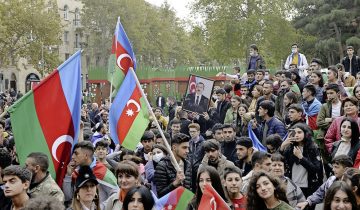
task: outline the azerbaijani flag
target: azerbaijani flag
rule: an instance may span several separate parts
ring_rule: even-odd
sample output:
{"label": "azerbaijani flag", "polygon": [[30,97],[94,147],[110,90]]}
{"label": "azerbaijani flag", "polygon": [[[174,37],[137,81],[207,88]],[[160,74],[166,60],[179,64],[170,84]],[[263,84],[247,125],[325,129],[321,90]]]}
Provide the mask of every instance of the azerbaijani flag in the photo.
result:
{"label": "azerbaijani flag", "polygon": [[120,21],[120,16],[118,19],[115,30],[114,36],[112,42],[112,49],[108,64],[108,80],[114,87],[114,93],[116,93],[120,86],[130,67],[136,70],[136,59],[131,45],[123,27]]}
{"label": "azerbaijani flag", "polygon": [[49,170],[52,176],[56,179],[57,183],[61,186],[63,178],[66,172],[66,168],[70,160],[72,147],[78,141],[78,137],[80,122],[81,96],[81,52],[79,51],[67,60],[12,106],[9,109],[15,141],[20,163],[23,165],[28,155],[32,152],[41,152],[46,154],[49,158]]}
{"label": "azerbaijani flag", "polygon": [[145,100],[148,100],[142,97],[141,90],[137,83],[137,79],[135,73],[131,68],[128,72],[111,106],[109,116],[109,122],[110,134],[113,141],[117,144],[119,144],[126,148],[130,150],[135,150],[137,145],[140,141],[140,140],[150,121],[149,120],[147,104]]}
{"label": "azerbaijani flag", "polygon": [[159,199],[154,198],[156,199],[155,208],[157,210],[186,210],[188,206],[189,202],[190,202],[194,195],[191,191],[181,186],[165,195]]}

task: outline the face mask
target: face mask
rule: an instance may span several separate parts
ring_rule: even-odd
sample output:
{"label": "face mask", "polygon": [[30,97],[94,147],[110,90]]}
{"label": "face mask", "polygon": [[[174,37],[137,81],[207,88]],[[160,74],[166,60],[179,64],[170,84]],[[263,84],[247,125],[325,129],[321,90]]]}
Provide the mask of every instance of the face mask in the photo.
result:
{"label": "face mask", "polygon": [[265,80],[269,80],[269,75],[265,75],[264,78]]}
{"label": "face mask", "polygon": [[256,54],[254,52],[250,52],[250,56],[254,56]]}
{"label": "face mask", "polygon": [[292,49],[292,51],[291,49],[292,53],[297,53],[297,49]]}
{"label": "face mask", "polygon": [[154,155],[153,156],[153,161],[158,162],[164,157],[164,154],[163,153],[159,153]]}

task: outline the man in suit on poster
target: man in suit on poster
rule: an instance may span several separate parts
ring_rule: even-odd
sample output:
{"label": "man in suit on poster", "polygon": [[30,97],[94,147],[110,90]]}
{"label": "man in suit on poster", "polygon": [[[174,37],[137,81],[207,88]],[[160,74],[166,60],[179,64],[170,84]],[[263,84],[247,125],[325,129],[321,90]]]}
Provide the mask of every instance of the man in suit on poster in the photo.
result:
{"label": "man in suit on poster", "polygon": [[183,108],[186,110],[196,112],[202,114],[203,112],[207,112],[208,107],[209,103],[209,98],[203,95],[204,90],[205,86],[204,84],[205,83],[199,82],[196,84],[196,88],[195,93],[191,93],[187,95],[184,101]]}

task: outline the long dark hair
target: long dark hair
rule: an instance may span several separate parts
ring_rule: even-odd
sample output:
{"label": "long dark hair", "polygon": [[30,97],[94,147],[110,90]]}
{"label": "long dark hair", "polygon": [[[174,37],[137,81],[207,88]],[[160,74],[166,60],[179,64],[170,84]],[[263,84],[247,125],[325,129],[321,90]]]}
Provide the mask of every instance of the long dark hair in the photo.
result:
{"label": "long dark hair", "polygon": [[303,123],[297,123],[291,128],[294,129],[298,128],[301,129],[304,133],[304,137],[303,141],[304,145],[304,150],[308,149],[314,146],[314,143],[312,139],[313,133],[313,132],[307,124]]}
{"label": "long dark hair", "polygon": [[320,79],[319,84],[320,87],[323,87],[324,86],[324,82],[321,71],[320,70],[316,70],[312,72],[312,74],[316,74]]}
{"label": "long dark hair", "polygon": [[255,174],[254,175],[250,181],[249,185],[247,203],[247,210],[254,210],[267,209],[267,208],[263,199],[258,195],[256,185],[257,185],[257,181],[262,177],[267,177],[273,185],[274,187],[274,195],[276,199],[283,201],[287,203],[288,203],[285,190],[281,184],[280,180],[277,178],[273,177],[266,173],[262,171]]}
{"label": "long dark hair", "polygon": [[291,92],[286,93],[285,95],[290,101],[291,99],[291,103],[286,107],[288,107],[292,104],[296,104],[298,103],[298,99],[295,93],[290,91]]}
{"label": "long dark hair", "polygon": [[351,126],[351,132],[352,130],[351,137],[351,148],[355,146],[359,141],[360,134],[359,130],[358,123],[351,118],[347,117],[345,117],[341,122],[340,126],[340,130],[341,132],[341,127],[343,123],[347,121],[350,122]]}
{"label": "long dark hair", "polygon": [[212,184],[211,184],[215,191],[222,197],[225,202],[227,202],[227,199],[225,195],[219,174],[215,168],[210,166],[205,166],[201,168],[199,168],[199,169],[196,182],[197,182],[196,192],[194,197],[190,203],[193,205],[194,209],[198,209],[202,196],[202,191],[201,191],[199,183],[200,179],[200,175],[206,172],[209,174],[211,181]]}
{"label": "long dark hair", "polygon": [[143,186],[138,186],[131,188],[124,198],[123,207],[124,210],[128,210],[128,206],[129,204],[132,200],[133,195],[137,192],[139,193],[141,197],[141,201],[145,210],[151,210],[153,207],[155,203],[154,198],[153,198],[151,193],[148,188],[147,188]]}
{"label": "long dark hair", "polygon": [[[353,91],[354,92],[352,92],[354,97],[356,97],[356,93],[355,95],[356,91],[356,89],[360,88],[360,85],[356,85],[355,87],[354,85]],[[359,100],[360,100],[360,99],[356,98]]]}
{"label": "long dark hair", "polygon": [[335,182],[334,182],[328,190],[327,190],[324,202],[324,210],[330,210],[331,208],[331,204],[333,200],[336,193],[340,190],[347,194],[348,198],[348,200],[351,204],[352,205],[352,209],[357,209],[357,204],[355,196],[352,191],[350,187],[346,182],[342,181],[337,181]]}

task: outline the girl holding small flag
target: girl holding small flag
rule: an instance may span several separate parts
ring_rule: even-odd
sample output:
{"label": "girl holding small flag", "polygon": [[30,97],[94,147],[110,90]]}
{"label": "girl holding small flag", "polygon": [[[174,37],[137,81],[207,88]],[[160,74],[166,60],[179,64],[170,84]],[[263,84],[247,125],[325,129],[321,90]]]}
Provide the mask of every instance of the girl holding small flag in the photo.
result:
{"label": "girl holding small flag", "polygon": [[221,197],[227,203],[227,199],[224,192],[220,177],[216,169],[210,166],[205,166],[201,168],[200,168],[197,175],[197,186],[195,195],[192,200],[189,204],[188,206],[188,210],[195,210],[199,209],[199,206],[201,202],[203,196],[203,192],[205,188],[205,185],[211,185],[214,189]]}

